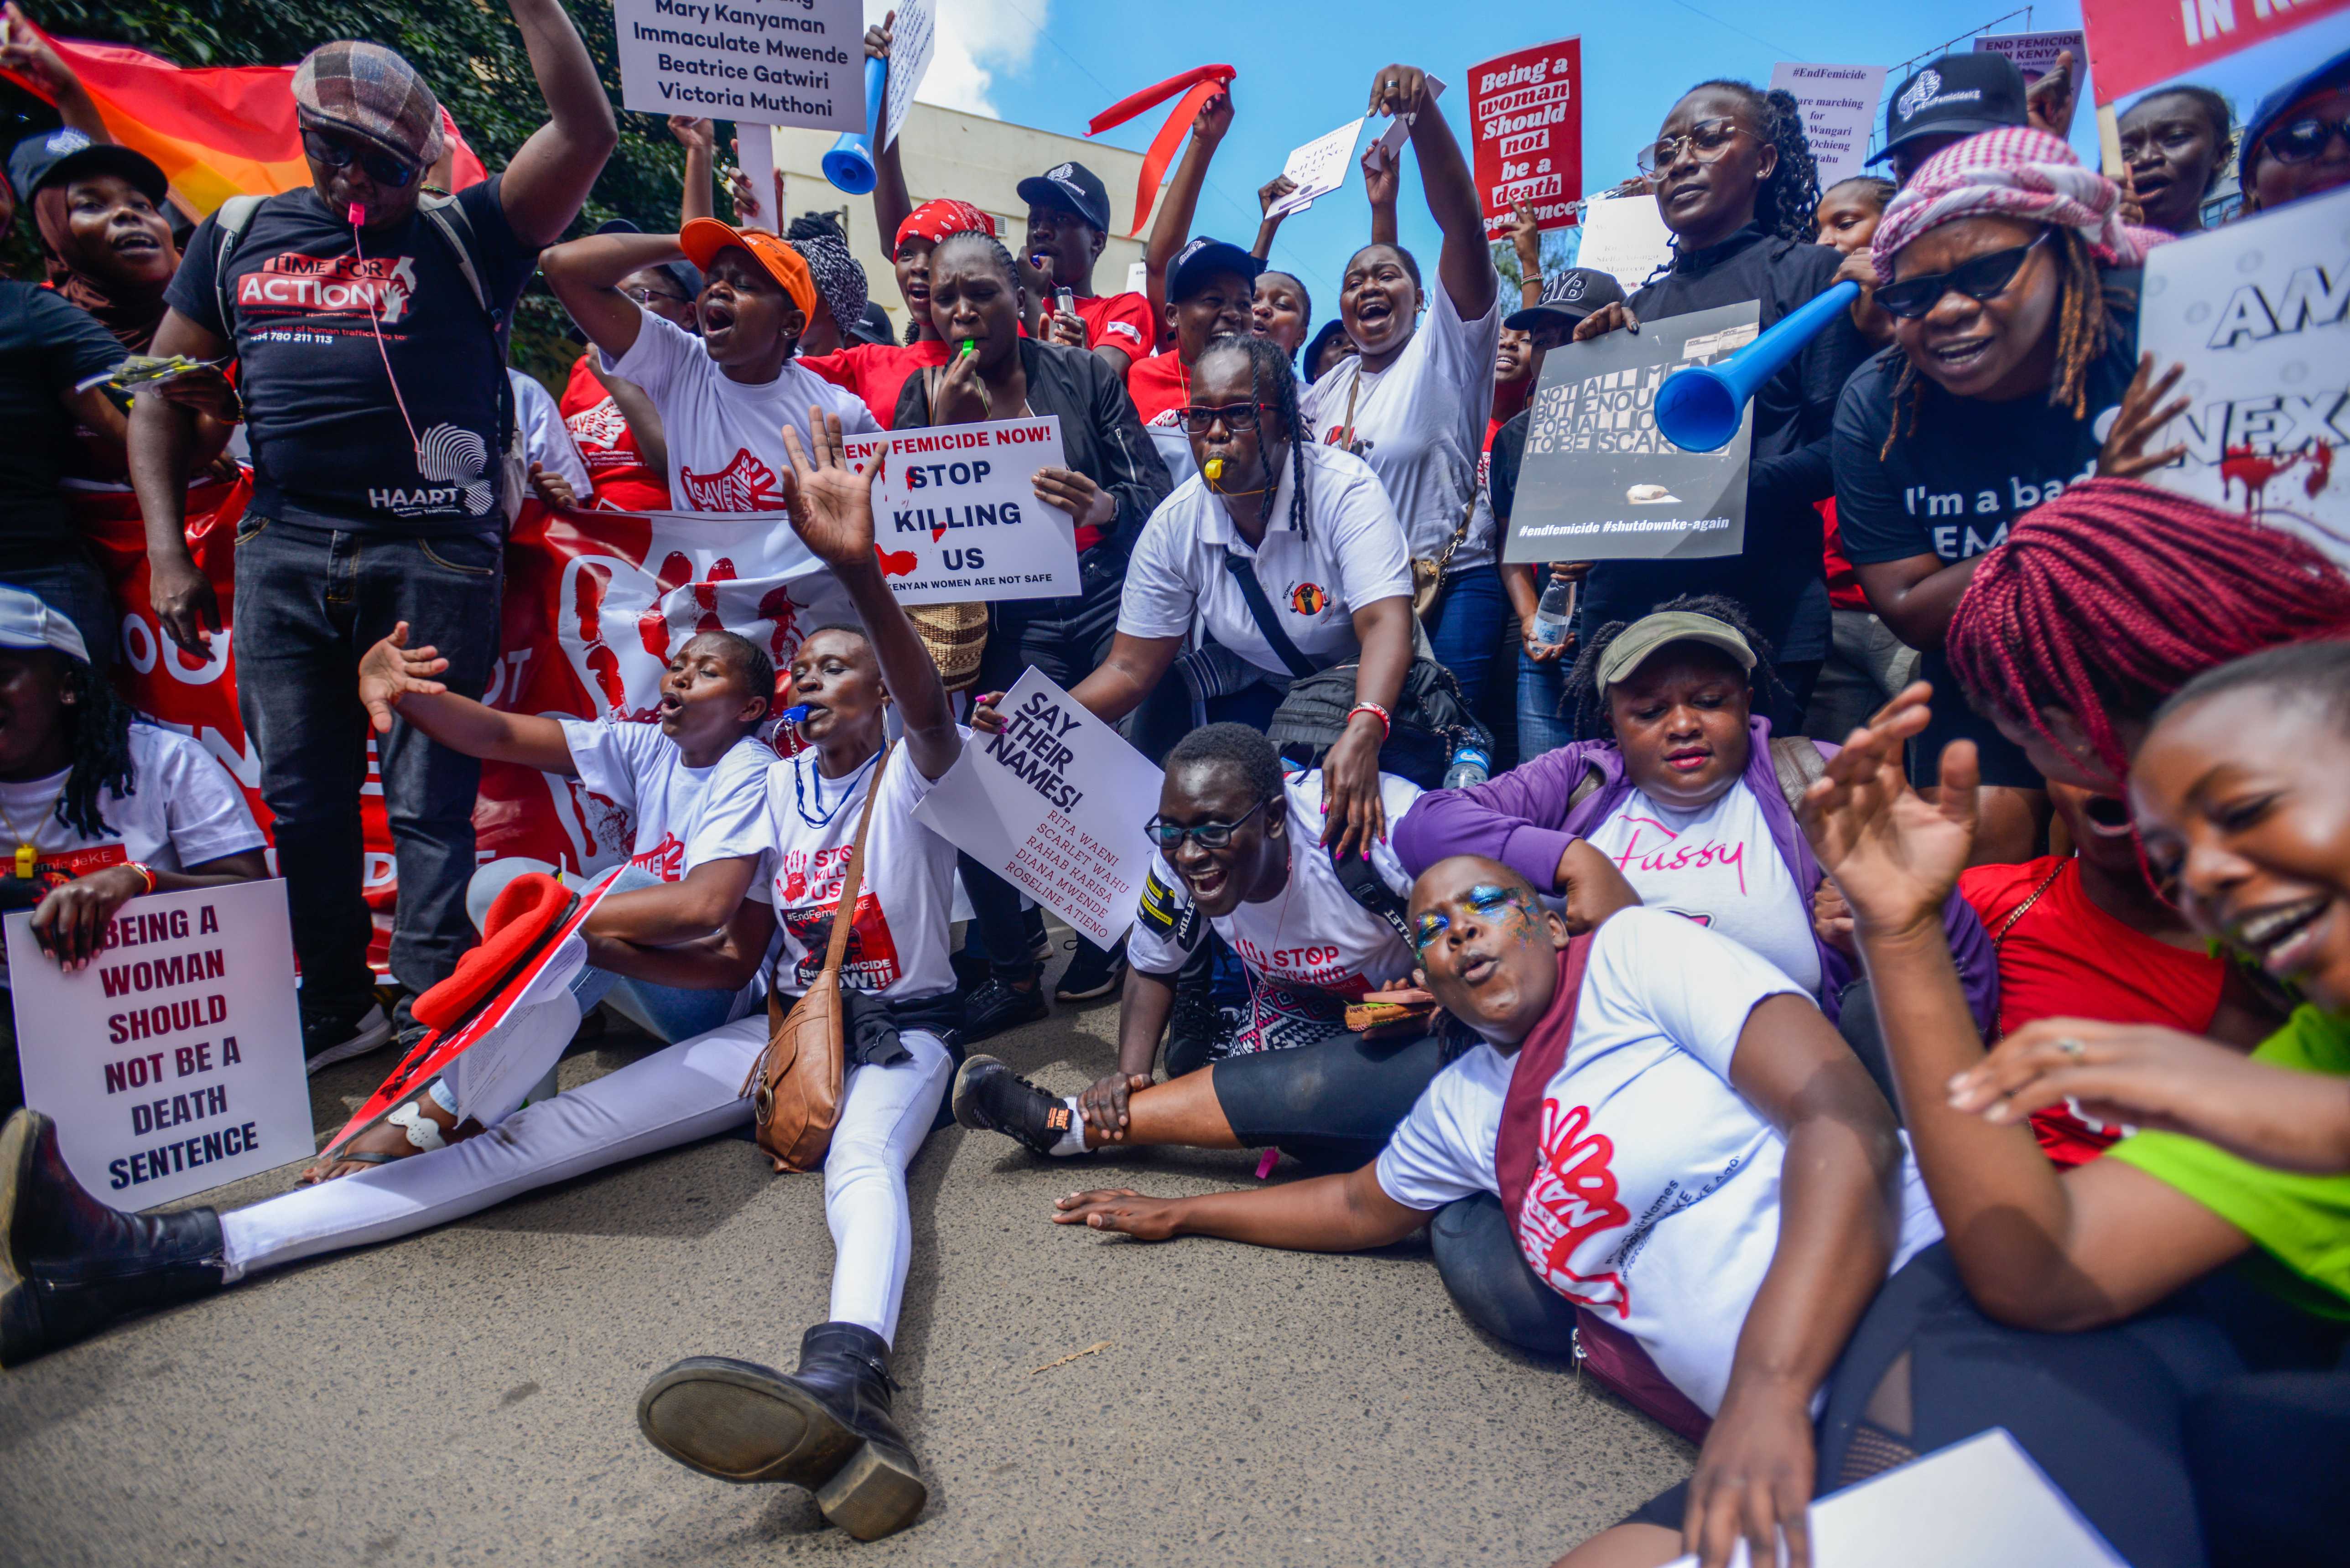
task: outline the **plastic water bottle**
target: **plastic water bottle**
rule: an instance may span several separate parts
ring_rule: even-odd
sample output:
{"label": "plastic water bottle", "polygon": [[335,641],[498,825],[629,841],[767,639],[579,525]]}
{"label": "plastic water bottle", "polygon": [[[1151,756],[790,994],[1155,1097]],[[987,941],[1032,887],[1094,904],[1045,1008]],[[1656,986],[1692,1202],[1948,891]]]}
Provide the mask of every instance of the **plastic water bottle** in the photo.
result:
{"label": "plastic water bottle", "polygon": [[1546,648],[1563,645],[1567,639],[1575,605],[1577,586],[1575,582],[1553,579],[1545,586],[1532,622],[1534,643]]}
{"label": "plastic water bottle", "polygon": [[1482,750],[1470,745],[1462,745],[1455,751],[1442,782],[1442,787],[1449,789],[1468,788],[1486,782],[1490,775],[1492,757]]}

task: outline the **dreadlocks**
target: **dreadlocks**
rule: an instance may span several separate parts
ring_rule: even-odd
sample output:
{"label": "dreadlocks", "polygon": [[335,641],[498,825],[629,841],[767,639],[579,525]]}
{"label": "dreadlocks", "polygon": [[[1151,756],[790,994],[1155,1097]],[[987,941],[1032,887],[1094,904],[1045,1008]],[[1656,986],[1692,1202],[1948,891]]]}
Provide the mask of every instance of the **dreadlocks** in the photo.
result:
{"label": "dreadlocks", "polygon": [[110,682],[95,673],[88,663],[58,655],[63,667],[65,691],[74,701],[64,708],[64,721],[70,733],[71,761],[68,782],[54,808],[57,821],[84,837],[99,838],[112,832],[98,810],[99,794],[109,789],[119,797],[130,795],[135,790],[129,739],[131,709],[119,697]]}
{"label": "dreadlocks", "polygon": [[[1598,688],[1597,670],[1607,647],[1633,623],[1618,620],[1603,625],[1586,639],[1585,647],[1563,683],[1561,710],[1572,701],[1572,720],[1577,735],[1611,738],[1615,732],[1605,695]],[[1758,660],[1749,679],[1760,696],[1788,695],[1772,666],[1772,646],[1753,628],[1742,603],[1725,595],[1681,595],[1655,606],[1652,613],[1691,612],[1720,620],[1740,634],[1753,650]]]}
{"label": "dreadlocks", "polygon": [[2134,480],[2094,479],[2077,484],[2016,522],[2004,542],[1981,557],[1945,636],[1947,659],[1969,695],[2064,751],[2046,715],[2060,708],[2073,717],[2112,780],[2126,776],[2130,757],[2115,721],[2143,722],[2191,676],[2262,649],[2308,639],[2350,637],[2350,581],[2317,549],[2293,535]]}
{"label": "dreadlocks", "polygon": [[1792,94],[1777,88],[1765,91],[1740,79],[1714,79],[1699,83],[1682,96],[1712,89],[1737,96],[1757,138],[1777,149],[1778,158],[1773,172],[1758,187],[1755,223],[1769,234],[1802,244],[1813,242],[1814,213],[1821,195],[1814,157],[1809,143],[1801,106]]}
{"label": "dreadlocks", "polygon": [[[1211,356],[1225,352],[1244,353],[1251,365],[1253,401],[1278,414],[1288,446],[1293,475],[1291,524],[1302,540],[1310,538],[1307,518],[1305,466],[1302,450],[1308,437],[1298,410],[1295,376],[1287,355],[1274,341],[1249,334],[1227,334],[1212,339],[1202,353],[1194,377]],[[1263,426],[1260,422],[1260,453],[1263,452]],[[1274,477],[1268,472],[1269,486]]]}

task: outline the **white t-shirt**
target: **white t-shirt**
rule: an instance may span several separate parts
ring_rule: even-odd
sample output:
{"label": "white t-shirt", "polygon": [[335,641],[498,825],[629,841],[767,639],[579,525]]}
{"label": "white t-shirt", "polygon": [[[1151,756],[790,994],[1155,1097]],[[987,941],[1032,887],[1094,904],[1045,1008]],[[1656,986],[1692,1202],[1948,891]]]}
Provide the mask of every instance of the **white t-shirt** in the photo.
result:
{"label": "white t-shirt", "polygon": [[[1350,390],[1354,391],[1352,449],[1367,462],[1387,489],[1415,556],[1432,557],[1441,553],[1471,504],[1492,403],[1499,332],[1504,311],[1498,288],[1492,306],[1475,322],[1462,322],[1440,282],[1429,290],[1426,316],[1397,359],[1382,371],[1363,370],[1356,358],[1342,360],[1300,395],[1301,416],[1325,445],[1344,441]],[[1492,528],[1473,525],[1451,562],[1456,569],[1497,559]]]}
{"label": "white t-shirt", "polygon": [[1384,491],[1366,463],[1342,452],[1306,446],[1308,535],[1301,538],[1291,524],[1294,465],[1284,462],[1262,547],[1254,550],[1240,536],[1224,507],[1197,474],[1176,488],[1153,513],[1136,541],[1123,587],[1118,631],[1143,639],[1189,634],[1196,612],[1215,641],[1285,680],[1292,673],[1264,639],[1224,563],[1228,552],[1249,559],[1284,631],[1305,656],[1325,666],[1360,654],[1351,616],[1367,604],[1411,594],[1411,577],[1404,538]]}
{"label": "white t-shirt", "polygon": [[[748,897],[775,905],[784,951],[781,991],[795,996],[804,992],[821,970],[874,763],[845,780],[825,780],[818,772],[816,751],[813,747],[769,766],[756,800],[708,798],[686,853],[687,870],[706,861],[755,856],[760,861]],[[892,749],[868,833],[862,880],[842,970],[843,986],[898,1000],[920,1000],[953,991],[957,982],[948,958],[957,846],[914,818],[913,809],[931,788],[902,744]]]}
{"label": "white t-shirt", "polygon": [[1607,818],[1584,836],[1617,864],[1646,906],[1684,916],[1746,947],[1816,997],[1823,979],[1807,900],[1797,888],[1752,790],[1742,779],[1700,812],[1664,807],[1636,788]]}
{"label": "white t-shirt", "polygon": [[707,804],[723,812],[743,809],[747,803],[764,803],[766,766],[776,759],[774,750],[753,736],[744,736],[712,765],[697,769],[683,764],[681,748],[653,722],[566,719],[560,722],[579,782],[587,790],[629,815],[633,829],[629,862],[667,883],[683,878],[687,846]]}
{"label": "white t-shirt", "polygon": [[[1731,1064],[1748,1015],[1765,998],[1799,988],[1745,949],[1659,909],[1630,909],[1613,916],[1593,938],[1565,1065],[1546,1089],[1540,1165],[1513,1227],[1534,1228],[1550,1286],[1638,1339],[1662,1373],[1702,1410],[1716,1411],[1726,1389],[1738,1336],[1777,1243],[1784,1140],[1730,1084]],[[1515,1059],[1481,1044],[1436,1077],[1376,1161],[1380,1189],[1400,1204],[1427,1211],[1478,1191],[1499,1193],[1495,1140]],[[1905,1143],[1895,1269],[1941,1236],[1941,1228]]]}
{"label": "white t-shirt", "polygon": [[846,434],[879,433],[880,428],[861,399],[805,369],[795,359],[785,361],[775,380],[756,386],[733,381],[712,359],[702,338],[650,312],[643,312],[636,342],[617,362],[603,355],[603,369],[642,386],[660,415],[666,437],[671,501],[681,510],[730,513],[783,510],[782,476],[790,467],[779,432],[789,423],[807,443],[811,406],[837,415]]}
{"label": "white t-shirt", "polygon": [[[109,867],[140,862],[162,870],[182,871],[232,855],[264,849],[266,843],[234,778],[193,739],[149,722],[134,721],[128,729],[133,790],[127,797],[103,788],[98,797],[98,815],[110,831],[95,836],[82,835],[57,819],[54,808],[70,769],[21,784],[0,782],[0,806],[14,827],[0,848],[0,857],[13,857],[17,829],[29,834],[37,856],[36,877],[45,890]],[[0,950],[0,978],[6,974],[5,950]]]}
{"label": "white t-shirt", "polygon": [[553,396],[535,379],[511,367],[507,372],[515,392],[517,422],[525,437],[526,458],[567,481],[582,506],[593,501],[592,482],[581,454]]}

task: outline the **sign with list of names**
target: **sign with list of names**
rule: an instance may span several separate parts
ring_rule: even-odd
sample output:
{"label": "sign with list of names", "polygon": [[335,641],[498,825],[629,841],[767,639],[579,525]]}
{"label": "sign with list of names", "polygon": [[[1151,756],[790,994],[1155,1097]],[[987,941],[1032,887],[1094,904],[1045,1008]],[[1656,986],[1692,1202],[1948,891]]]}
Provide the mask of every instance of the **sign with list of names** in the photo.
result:
{"label": "sign with list of names", "polygon": [[863,15],[859,0],[615,0],[613,8],[625,109],[662,115],[685,114],[747,123],[797,126],[862,133],[868,126],[863,84]]}
{"label": "sign with list of names", "polygon": [[1774,66],[1771,87],[1792,94],[1804,110],[1807,138],[1814,157],[1819,186],[1823,192],[1839,182],[1862,174],[1887,74],[1884,67],[1780,62]]}
{"label": "sign with list of names", "polygon": [[893,145],[911,113],[917,93],[931,58],[935,38],[931,0],[907,0],[897,7],[885,90],[886,109],[880,143],[874,152]]}
{"label": "sign with list of names", "polygon": [[987,423],[936,426],[888,435],[848,438],[847,461],[861,467],[885,441],[890,452],[874,493],[875,530],[884,578],[901,604],[927,604],[1066,597],[1081,591],[1073,517],[1038,497],[1032,480],[1039,468],[1064,466],[1064,451],[1056,415]]}
{"label": "sign with list of names", "polygon": [[26,911],[5,917],[5,940],[26,1103],[57,1121],[61,1151],[76,1179],[95,1197],[126,1212],[152,1208],[316,1154],[284,882],[275,879],[142,897],[125,902],[109,925],[96,961],[69,974],[38,949]]}

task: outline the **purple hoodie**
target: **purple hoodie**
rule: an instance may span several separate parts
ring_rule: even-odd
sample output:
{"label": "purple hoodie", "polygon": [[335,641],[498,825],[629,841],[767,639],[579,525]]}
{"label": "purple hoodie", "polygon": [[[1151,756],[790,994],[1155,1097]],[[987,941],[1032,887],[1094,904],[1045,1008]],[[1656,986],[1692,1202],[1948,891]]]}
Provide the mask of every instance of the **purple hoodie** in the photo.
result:
{"label": "purple hoodie", "polygon": [[[1393,830],[1393,846],[1406,870],[1415,877],[1447,856],[1479,855],[1509,866],[1541,891],[1555,889],[1558,861],[1570,843],[1607,819],[1633,791],[1620,751],[1613,741],[1568,743],[1470,790],[1434,790],[1422,794]],[[1825,876],[1784,796],[1772,759],[1768,720],[1750,719],[1750,758],[1742,782],[1756,796],[1772,837],[1806,905]],[[1974,910],[1954,891],[1945,907],[1945,926],[1963,989],[1979,1030],[1988,1029],[1997,1011],[1996,954]],[[1854,960],[1814,936],[1822,973],[1820,1006],[1832,1023],[1838,1017],[1841,992],[1857,975]],[[1569,808],[1569,794],[1591,770],[1601,781],[1580,804]],[[1839,747],[1820,742],[1822,755],[1832,756]]]}

